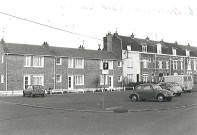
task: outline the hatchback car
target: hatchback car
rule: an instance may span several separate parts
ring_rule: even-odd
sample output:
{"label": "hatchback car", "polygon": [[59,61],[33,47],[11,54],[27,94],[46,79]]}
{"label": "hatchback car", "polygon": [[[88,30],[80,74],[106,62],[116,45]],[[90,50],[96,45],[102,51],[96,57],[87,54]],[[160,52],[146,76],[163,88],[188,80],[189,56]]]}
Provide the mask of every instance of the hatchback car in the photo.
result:
{"label": "hatchback car", "polygon": [[135,102],[135,101],[140,100],[155,99],[159,101],[160,102],[162,102],[166,100],[167,101],[171,101],[173,96],[173,93],[168,90],[164,89],[163,89],[158,85],[150,83],[145,83],[147,84],[141,84],[135,87],[135,88],[129,95],[130,99]]}
{"label": "hatchback car", "polygon": [[28,95],[32,97],[36,96],[37,95],[41,95],[43,98],[45,94],[45,91],[43,87],[44,86],[38,85],[29,85],[26,87],[27,88],[23,90],[23,96],[26,97],[24,96]]}
{"label": "hatchback car", "polygon": [[162,89],[166,89],[172,92],[174,96],[175,95],[180,96],[182,93],[183,92],[181,86],[179,85],[175,82],[162,82],[158,84]]}

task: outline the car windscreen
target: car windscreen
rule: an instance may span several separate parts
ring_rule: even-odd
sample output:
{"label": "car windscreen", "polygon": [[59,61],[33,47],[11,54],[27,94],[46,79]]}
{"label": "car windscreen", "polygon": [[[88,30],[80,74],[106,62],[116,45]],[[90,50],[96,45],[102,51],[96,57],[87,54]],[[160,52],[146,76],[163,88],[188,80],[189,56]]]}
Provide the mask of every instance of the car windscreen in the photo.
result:
{"label": "car windscreen", "polygon": [[158,85],[152,85],[153,89],[163,89]]}

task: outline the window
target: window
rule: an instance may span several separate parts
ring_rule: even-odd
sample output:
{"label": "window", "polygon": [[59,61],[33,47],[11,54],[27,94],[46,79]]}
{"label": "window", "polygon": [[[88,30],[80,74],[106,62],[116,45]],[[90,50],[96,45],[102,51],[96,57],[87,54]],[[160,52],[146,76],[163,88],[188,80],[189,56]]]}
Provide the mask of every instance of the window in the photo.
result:
{"label": "window", "polygon": [[172,47],[173,55],[176,55],[176,50],[177,49],[173,48]]}
{"label": "window", "polygon": [[173,69],[178,69],[178,62],[177,61],[173,61]]}
{"label": "window", "polygon": [[157,53],[160,54],[161,54],[161,44],[157,44]]}
{"label": "window", "polygon": [[117,62],[118,67],[122,67],[122,62],[120,61]]}
{"label": "window", "polygon": [[127,45],[127,50],[130,51],[131,51],[131,45]]}
{"label": "window", "polygon": [[4,83],[4,76],[5,75],[1,74],[1,83]]}
{"label": "window", "polygon": [[31,65],[31,56],[25,56],[25,60],[24,65],[26,67],[30,67]]}
{"label": "window", "polygon": [[194,71],[196,71],[196,61],[194,61]]}
{"label": "window", "polygon": [[[100,85],[104,85],[104,75],[100,75]],[[108,77],[109,76],[105,75],[105,85],[109,84],[108,83]]]}
{"label": "window", "polygon": [[44,65],[44,57],[36,56],[34,56],[33,59],[33,66],[36,67],[43,67]]}
{"label": "window", "polygon": [[146,59],[143,59],[143,68],[148,68],[148,63]]}
{"label": "window", "polygon": [[169,69],[169,61],[166,61],[166,69]]}
{"label": "window", "polygon": [[144,86],[144,90],[147,91],[151,89],[151,87],[149,86]]}
{"label": "window", "polygon": [[44,82],[44,78],[45,77],[41,76],[37,75],[39,76],[33,76],[33,85],[42,85],[43,87],[44,83],[43,80]]}
{"label": "window", "polygon": [[100,60],[100,69],[103,69],[103,62],[104,61]]}
{"label": "window", "polygon": [[142,52],[147,52],[147,45],[142,45]]}
{"label": "window", "polygon": [[75,84],[78,85],[84,85],[84,75],[76,75],[75,78]]}
{"label": "window", "polygon": [[191,61],[189,59],[188,64],[187,70],[191,70]]}
{"label": "window", "polygon": [[183,61],[180,62],[181,66],[181,70],[183,70]]}
{"label": "window", "polygon": [[62,76],[60,75],[56,75],[56,82],[62,82]]}
{"label": "window", "polygon": [[73,59],[72,58],[68,58],[68,68],[73,68]]}
{"label": "window", "polygon": [[4,55],[2,55],[2,63],[4,63]]}
{"label": "window", "polygon": [[143,82],[148,82],[148,74],[147,73],[143,73]]}
{"label": "window", "polygon": [[159,69],[162,69],[162,61],[159,61]]}
{"label": "window", "polygon": [[122,76],[118,76],[118,82],[122,82]]}
{"label": "window", "polygon": [[75,68],[84,68],[84,59],[77,58],[76,60],[75,58]]}
{"label": "window", "polygon": [[132,68],[133,66],[133,62],[132,58],[128,58],[130,59],[127,59],[127,66],[128,68]]}
{"label": "window", "polygon": [[62,58],[58,57],[56,59],[56,65],[62,65]]}
{"label": "window", "polygon": [[190,51],[188,50],[186,50],[186,56],[190,56]]}
{"label": "window", "polygon": [[133,74],[127,74],[127,80],[128,84],[129,82],[133,82]]}
{"label": "window", "polygon": [[109,61],[109,69],[113,69],[113,61]]}

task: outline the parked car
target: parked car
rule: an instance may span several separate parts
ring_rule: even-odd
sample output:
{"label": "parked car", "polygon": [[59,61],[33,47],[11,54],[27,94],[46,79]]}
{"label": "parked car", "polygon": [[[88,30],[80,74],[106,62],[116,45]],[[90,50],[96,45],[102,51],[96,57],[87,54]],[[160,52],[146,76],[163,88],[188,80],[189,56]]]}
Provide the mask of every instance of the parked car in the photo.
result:
{"label": "parked car", "polygon": [[129,95],[130,99],[135,102],[135,101],[142,100],[152,99],[156,99],[160,102],[162,102],[166,100],[167,101],[171,101],[173,96],[173,93],[168,90],[164,89],[163,89],[158,85],[150,83],[145,83],[147,84],[141,84],[135,87],[135,88]]}
{"label": "parked car", "polygon": [[162,82],[158,84],[162,89],[166,89],[172,92],[174,96],[175,95],[180,96],[182,93],[183,92],[181,87],[178,83],[174,82]]}
{"label": "parked car", "polygon": [[29,85],[26,87],[27,88],[23,90],[23,96],[25,97],[27,95],[31,96],[32,98],[37,95],[39,95],[43,97],[44,97],[45,93],[45,91],[43,87],[44,86],[38,85]]}

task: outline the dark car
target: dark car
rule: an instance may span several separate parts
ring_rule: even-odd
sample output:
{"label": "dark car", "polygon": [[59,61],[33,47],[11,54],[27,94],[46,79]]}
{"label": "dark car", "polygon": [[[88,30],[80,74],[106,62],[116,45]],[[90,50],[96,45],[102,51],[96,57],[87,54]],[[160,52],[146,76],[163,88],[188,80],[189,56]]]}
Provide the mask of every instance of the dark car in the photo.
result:
{"label": "dark car", "polygon": [[38,85],[29,85],[26,87],[27,88],[23,90],[23,96],[26,97],[24,96],[28,95],[32,97],[37,96],[35,95],[39,95],[43,97],[44,97],[45,93],[45,91],[43,87],[44,86]]}
{"label": "dark car", "polygon": [[159,86],[155,84],[149,83],[145,83],[147,84],[141,84],[135,87],[135,88],[129,95],[130,99],[135,102],[135,101],[140,100],[155,99],[159,101],[160,102],[167,100],[165,101],[171,101],[173,96],[173,93],[168,90],[164,89],[163,89]]}
{"label": "dark car", "polygon": [[182,93],[183,92],[181,86],[179,85],[175,82],[162,82],[158,84],[162,89],[166,89],[170,91],[175,95],[180,96]]}

